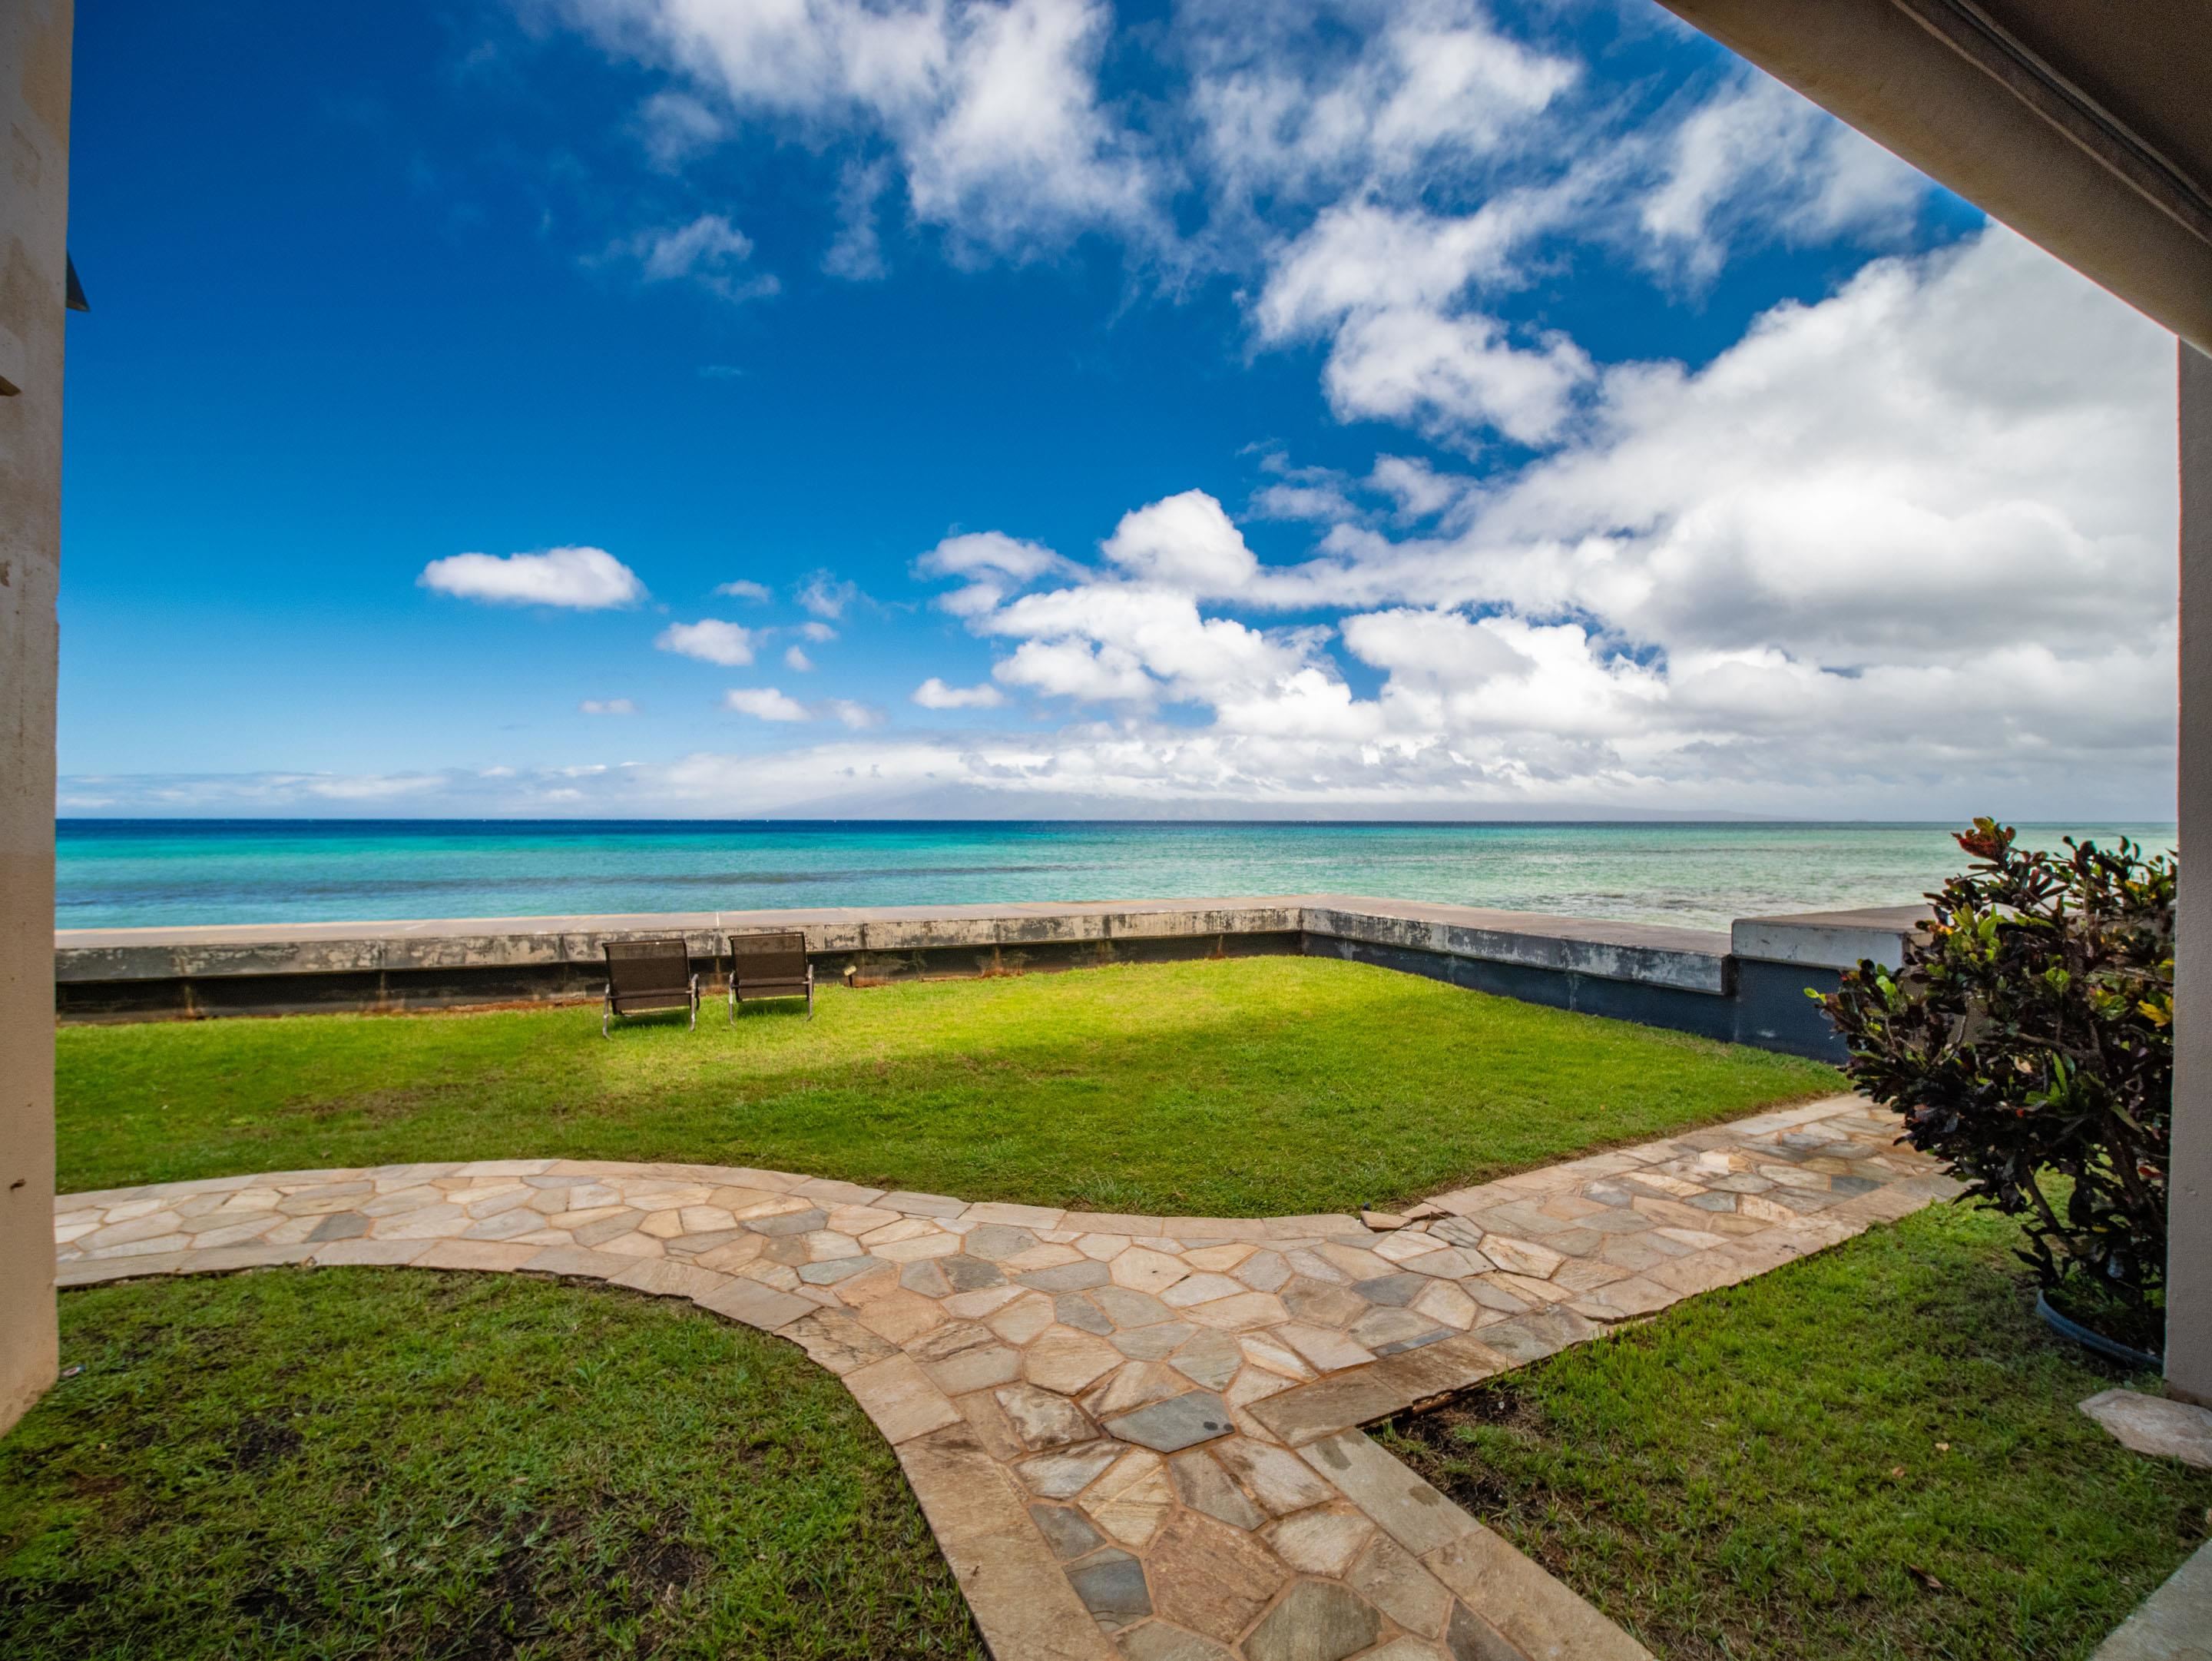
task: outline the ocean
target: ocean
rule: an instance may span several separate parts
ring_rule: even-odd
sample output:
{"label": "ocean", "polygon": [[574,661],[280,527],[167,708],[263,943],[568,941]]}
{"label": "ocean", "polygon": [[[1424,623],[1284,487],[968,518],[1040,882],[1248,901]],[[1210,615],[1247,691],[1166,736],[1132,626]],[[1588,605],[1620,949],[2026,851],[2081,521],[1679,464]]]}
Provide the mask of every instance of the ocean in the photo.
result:
{"label": "ocean", "polygon": [[[1946,825],[1791,823],[1482,824],[978,822],[74,821],[58,824],[58,928],[127,927],[1238,896],[1329,891],[1715,928],[1761,913],[1910,903],[1965,863]],[[2106,843],[2123,834],[2161,852],[2174,843],[2172,824],[2020,826],[2023,842],[2051,846],[2067,831]]]}

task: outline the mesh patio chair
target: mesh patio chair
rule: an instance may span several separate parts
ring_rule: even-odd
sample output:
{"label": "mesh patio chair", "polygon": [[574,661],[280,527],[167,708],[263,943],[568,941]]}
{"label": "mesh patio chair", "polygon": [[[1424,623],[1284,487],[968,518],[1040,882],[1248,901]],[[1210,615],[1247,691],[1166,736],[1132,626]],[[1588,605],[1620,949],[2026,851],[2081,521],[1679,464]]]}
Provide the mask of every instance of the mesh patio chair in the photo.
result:
{"label": "mesh patio chair", "polygon": [[805,997],[809,1020],[812,1018],[814,983],[812,967],[807,959],[805,934],[795,932],[732,935],[727,938],[731,958],[729,982],[729,1022],[733,1025],[739,1004],[748,999]]}
{"label": "mesh patio chair", "polygon": [[698,977],[690,970],[688,946],[682,938],[603,942],[608,979],[602,1036],[609,1036],[611,1019],[688,1007],[690,1029],[696,1031],[699,1001]]}

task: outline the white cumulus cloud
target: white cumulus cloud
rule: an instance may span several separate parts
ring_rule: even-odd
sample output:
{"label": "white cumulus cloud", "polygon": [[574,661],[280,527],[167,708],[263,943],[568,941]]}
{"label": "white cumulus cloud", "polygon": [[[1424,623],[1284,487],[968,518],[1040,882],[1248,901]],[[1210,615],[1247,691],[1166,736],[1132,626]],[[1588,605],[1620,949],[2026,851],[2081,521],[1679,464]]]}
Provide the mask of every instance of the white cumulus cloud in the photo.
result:
{"label": "white cumulus cloud", "polygon": [[1682,120],[1666,144],[1662,176],[1642,200],[1638,217],[1649,239],[1648,257],[1662,265],[1676,265],[1696,281],[1710,279],[1721,267],[1733,242],[1770,236],[1789,242],[1820,243],[1849,233],[1896,233],[1908,228],[1926,191],[1926,181],[1906,164],[1765,75],[1749,69]]}
{"label": "white cumulus cloud", "polygon": [[[844,132],[887,145],[896,157],[914,217],[951,232],[957,245],[1024,257],[1098,224],[1148,235],[1159,219],[1158,183],[1144,141],[1105,105],[1097,75],[1115,20],[1104,0],[814,0],[806,3],[759,5],[722,0],[567,0],[566,9],[617,52],[657,62],[681,78],[684,92],[712,118],[766,123],[806,133]],[[880,256],[852,212],[832,259],[844,275],[872,276]]]}
{"label": "white cumulus cloud", "polygon": [[818,619],[832,623],[841,618],[847,609],[865,598],[854,583],[837,578],[824,569],[811,573],[799,586],[794,596],[800,606]]}
{"label": "white cumulus cloud", "polygon": [[1569,417],[1574,395],[1594,374],[1590,360],[1570,338],[1554,332],[1529,345],[1514,344],[1497,319],[1471,313],[1449,317],[1411,307],[1361,314],[1339,332],[1323,379],[1332,408],[1343,418],[1382,418],[1419,428],[1446,443],[1457,435],[1490,428],[1523,445],[1540,445],[1556,436]]}
{"label": "white cumulus cloud", "polygon": [[1135,578],[1205,595],[1234,595],[1243,591],[1257,574],[1258,562],[1218,502],[1200,490],[1188,490],[1126,514],[1102,547],[1105,558]]}
{"label": "white cumulus cloud", "polygon": [[1044,545],[994,531],[949,535],[915,562],[919,575],[963,579],[964,586],[939,598],[938,605],[958,616],[975,616],[991,610],[1012,592],[1044,575],[1073,572],[1074,566]]}
{"label": "white cumulus cloud", "polygon": [[605,550],[584,545],[502,556],[471,551],[434,560],[427,564],[418,577],[419,585],[440,593],[496,604],[547,605],[580,610],[613,609],[635,604],[645,596],[645,587],[632,570]]}
{"label": "white cumulus cloud", "polygon": [[708,618],[696,623],[671,624],[658,636],[654,643],[659,649],[726,666],[744,666],[753,662],[757,638],[754,630],[724,620]]}
{"label": "white cumulus cloud", "polygon": [[1257,8],[1232,0],[1200,0],[1179,9],[1180,46],[1196,68],[1189,98],[1206,172],[1225,205],[1247,209],[1258,198],[1306,198],[1428,175],[1445,178],[1487,161],[1582,77],[1573,58],[1504,34],[1479,0],[1421,0],[1387,8],[1353,3]]}
{"label": "white cumulus cloud", "polygon": [[728,690],[724,699],[724,708],[764,721],[775,722],[803,722],[813,718],[805,705],[773,687]]}
{"label": "white cumulus cloud", "polygon": [[1005,696],[995,687],[987,683],[968,687],[953,687],[939,677],[930,677],[911,693],[911,701],[923,708],[936,710],[998,708],[1006,703]]}
{"label": "white cumulus cloud", "polygon": [[689,278],[732,302],[766,297],[780,292],[780,283],[774,275],[745,271],[755,245],[721,214],[707,213],[684,224],[641,230],[618,248],[636,261],[644,281],[654,283]]}

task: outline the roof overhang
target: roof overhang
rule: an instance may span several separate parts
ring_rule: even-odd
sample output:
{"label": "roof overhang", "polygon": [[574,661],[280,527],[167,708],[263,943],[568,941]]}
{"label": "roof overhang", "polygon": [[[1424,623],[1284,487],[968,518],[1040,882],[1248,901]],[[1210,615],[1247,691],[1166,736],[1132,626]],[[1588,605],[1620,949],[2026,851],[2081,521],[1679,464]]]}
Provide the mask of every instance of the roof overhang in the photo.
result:
{"label": "roof overhang", "polygon": [[2203,350],[2212,351],[2212,4],[2189,0],[1661,0],[1661,3]]}

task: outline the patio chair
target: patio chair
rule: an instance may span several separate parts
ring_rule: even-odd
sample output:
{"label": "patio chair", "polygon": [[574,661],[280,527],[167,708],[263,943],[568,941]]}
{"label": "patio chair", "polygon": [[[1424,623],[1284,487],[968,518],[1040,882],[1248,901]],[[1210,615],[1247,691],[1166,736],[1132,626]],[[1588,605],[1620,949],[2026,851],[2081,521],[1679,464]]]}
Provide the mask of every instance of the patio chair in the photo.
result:
{"label": "patio chair", "polygon": [[698,977],[690,970],[689,948],[682,938],[603,942],[608,980],[602,1037],[609,1036],[611,1019],[652,1012],[689,1007],[690,1030],[696,1030],[699,1002]]}
{"label": "patio chair", "polygon": [[805,934],[795,932],[746,934],[728,936],[731,965],[729,978],[729,1020],[733,1025],[739,1003],[747,999],[805,997],[809,1020],[813,1016],[813,968],[807,959]]}

